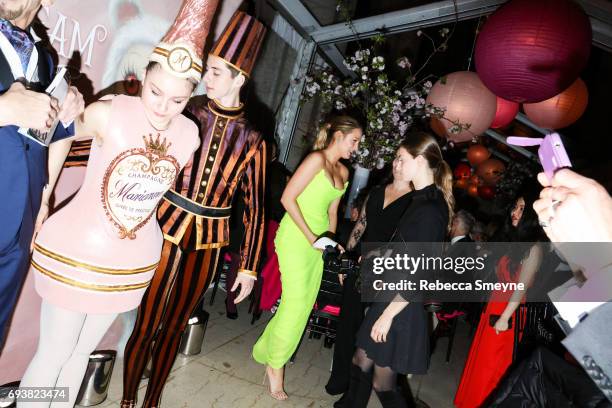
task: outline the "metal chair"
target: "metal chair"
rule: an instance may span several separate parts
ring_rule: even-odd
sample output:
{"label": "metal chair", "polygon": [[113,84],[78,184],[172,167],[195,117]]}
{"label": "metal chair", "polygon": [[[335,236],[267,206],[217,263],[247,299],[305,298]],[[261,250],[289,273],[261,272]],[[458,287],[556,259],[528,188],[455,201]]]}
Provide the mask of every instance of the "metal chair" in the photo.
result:
{"label": "metal chair", "polygon": [[324,347],[331,348],[335,342],[337,327],[337,323],[340,313],[340,306],[342,302],[342,285],[340,285],[337,274],[330,271],[324,270],[320,289],[314,306],[309,317],[308,322],[296,349],[290,360],[293,363],[303,340],[307,333],[309,339],[324,337]]}

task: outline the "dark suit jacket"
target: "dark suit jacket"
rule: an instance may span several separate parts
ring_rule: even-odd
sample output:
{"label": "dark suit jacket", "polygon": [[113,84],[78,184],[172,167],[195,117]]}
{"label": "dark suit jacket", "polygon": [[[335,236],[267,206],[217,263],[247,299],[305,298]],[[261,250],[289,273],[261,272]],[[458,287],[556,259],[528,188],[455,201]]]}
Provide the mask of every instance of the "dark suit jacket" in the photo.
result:
{"label": "dark suit jacket", "polygon": [[[40,205],[42,191],[48,180],[47,167],[47,148],[18,133],[18,127],[12,125],[0,127],[0,191],[2,195],[0,202],[0,257],[16,243],[26,206],[31,206],[31,214],[36,218]],[[39,58],[38,65],[38,73],[41,89],[48,87],[54,69],[49,52],[37,44]],[[0,94],[5,92],[14,81],[10,67],[1,51],[0,53]],[[53,142],[74,135],[74,129],[72,125],[66,130],[60,122],[54,135]]]}

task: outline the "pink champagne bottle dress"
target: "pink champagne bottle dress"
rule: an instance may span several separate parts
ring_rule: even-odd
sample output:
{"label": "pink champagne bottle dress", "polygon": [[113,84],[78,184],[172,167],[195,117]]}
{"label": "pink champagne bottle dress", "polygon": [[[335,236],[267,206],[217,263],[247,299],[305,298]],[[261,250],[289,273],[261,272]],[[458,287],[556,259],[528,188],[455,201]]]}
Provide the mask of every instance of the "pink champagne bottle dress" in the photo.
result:
{"label": "pink champagne bottle dress", "polygon": [[198,130],[194,122],[181,115],[174,118],[167,130],[157,131],[149,124],[140,97],[115,96],[112,101],[110,117],[101,145],[93,144],[83,185],[73,200],[46,221],[37,237],[32,258],[36,289],[46,301],[63,308],[85,313],[119,313],[137,308],[159,262],[163,239],[162,232],[154,215],[159,202],[167,190],[173,186],[176,177],[199,145]]}

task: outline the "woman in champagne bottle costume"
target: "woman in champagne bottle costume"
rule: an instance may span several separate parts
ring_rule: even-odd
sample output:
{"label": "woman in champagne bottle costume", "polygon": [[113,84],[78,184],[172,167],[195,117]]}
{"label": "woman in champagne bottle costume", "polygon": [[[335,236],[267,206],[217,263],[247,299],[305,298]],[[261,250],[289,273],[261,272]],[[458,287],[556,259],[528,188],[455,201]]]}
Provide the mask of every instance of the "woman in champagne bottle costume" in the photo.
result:
{"label": "woman in champagne bottle costume", "polygon": [[[77,122],[77,135],[92,135],[94,139],[83,187],[69,204],[46,221],[35,239],[32,263],[37,290],[43,299],[41,310],[41,334],[37,351],[21,382],[21,387],[68,387],[68,402],[52,401],[51,407],[73,407],[90,355],[118,314],[138,306],[159,261],[163,238],[161,230],[154,216],[159,202],[199,145],[197,125],[181,114],[202,75],[201,56],[217,1],[185,0],[176,21],[157,48],[164,51],[165,59],[154,53],[144,75],[142,95],[137,97],[119,95],[109,100],[92,103]],[[30,406],[26,402],[18,404],[20,408]]]}

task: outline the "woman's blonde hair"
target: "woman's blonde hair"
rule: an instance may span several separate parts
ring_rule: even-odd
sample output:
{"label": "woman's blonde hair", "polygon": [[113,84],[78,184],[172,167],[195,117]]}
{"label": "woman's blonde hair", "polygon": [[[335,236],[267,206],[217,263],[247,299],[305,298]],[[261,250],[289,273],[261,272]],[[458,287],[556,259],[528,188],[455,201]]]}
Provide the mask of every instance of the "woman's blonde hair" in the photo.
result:
{"label": "woman's blonde hair", "polygon": [[415,132],[405,139],[400,146],[405,149],[415,158],[420,155],[425,158],[433,172],[435,184],[442,192],[448,208],[449,216],[449,222],[447,227],[450,228],[454,212],[454,198],[452,190],[452,172],[448,164],[444,160],[439,145],[433,136],[425,132]]}
{"label": "woman's blonde hair", "polygon": [[334,117],[322,125],[313,144],[313,150],[322,150],[328,147],[331,143],[333,139],[333,135],[339,130],[344,136],[353,130],[362,128],[358,121],[350,116],[344,115]]}

